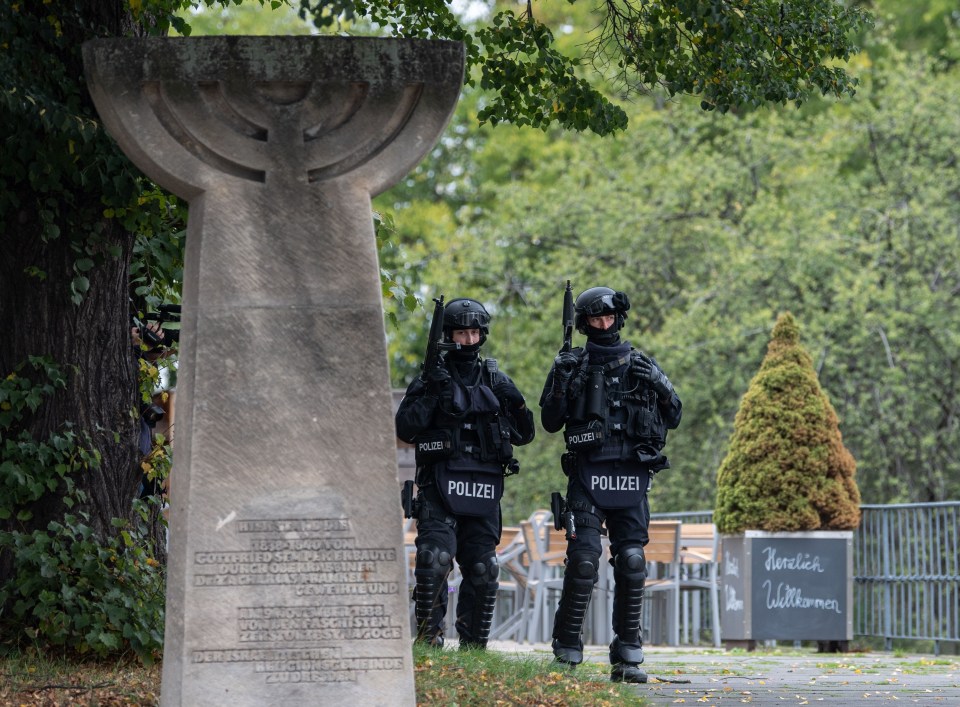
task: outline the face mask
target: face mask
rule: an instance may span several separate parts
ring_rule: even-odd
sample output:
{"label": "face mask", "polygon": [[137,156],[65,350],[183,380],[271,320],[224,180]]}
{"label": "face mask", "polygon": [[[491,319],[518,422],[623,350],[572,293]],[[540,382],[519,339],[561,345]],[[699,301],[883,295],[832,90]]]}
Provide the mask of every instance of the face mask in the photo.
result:
{"label": "face mask", "polygon": [[615,323],[610,329],[603,330],[589,326],[585,327],[588,340],[604,346],[612,345],[618,342],[620,337],[619,329]]}

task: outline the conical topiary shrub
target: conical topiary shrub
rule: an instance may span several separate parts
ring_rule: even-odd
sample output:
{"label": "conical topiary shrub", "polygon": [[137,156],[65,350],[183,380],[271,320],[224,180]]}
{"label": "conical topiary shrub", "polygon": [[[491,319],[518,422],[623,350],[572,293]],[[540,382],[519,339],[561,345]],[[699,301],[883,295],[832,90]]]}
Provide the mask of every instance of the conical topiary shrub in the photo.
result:
{"label": "conical topiary shrub", "polygon": [[778,531],[847,530],[857,528],[860,520],[860,497],[855,478],[856,462],[843,444],[836,413],[819,384],[810,355],[801,347],[798,324],[788,311],[778,317],[766,355],[742,400],[736,416],[729,450],[719,469],[717,500],[714,519],[720,533],[733,534],[748,530]]}

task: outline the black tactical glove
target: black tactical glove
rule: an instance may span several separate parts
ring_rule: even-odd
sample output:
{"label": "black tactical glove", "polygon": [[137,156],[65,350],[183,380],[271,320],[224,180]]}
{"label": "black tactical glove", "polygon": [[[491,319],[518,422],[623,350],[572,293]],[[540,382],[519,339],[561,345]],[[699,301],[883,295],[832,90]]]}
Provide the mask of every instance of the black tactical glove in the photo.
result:
{"label": "black tactical glove", "polygon": [[575,371],[579,361],[579,357],[575,354],[571,352],[561,352],[555,359],[554,365],[555,373],[555,377],[560,377],[568,381]]}
{"label": "black tactical glove", "polygon": [[673,395],[674,391],[673,387],[666,375],[663,372],[650,358],[641,352],[635,352],[631,358],[630,369],[633,375],[640,380],[648,383],[661,397],[668,398]]}
{"label": "black tactical glove", "polygon": [[554,364],[553,394],[558,397],[562,397],[565,393],[568,385],[579,363],[579,358],[575,353],[565,351],[560,353],[555,359]]}
{"label": "black tactical glove", "polygon": [[450,392],[451,382],[451,377],[449,372],[443,366],[439,366],[427,372],[426,380],[427,394],[439,397]]}
{"label": "black tactical glove", "polygon": [[521,409],[525,403],[524,397],[515,386],[505,380],[501,380],[494,384],[492,389],[496,397],[503,402],[506,406],[516,410]]}

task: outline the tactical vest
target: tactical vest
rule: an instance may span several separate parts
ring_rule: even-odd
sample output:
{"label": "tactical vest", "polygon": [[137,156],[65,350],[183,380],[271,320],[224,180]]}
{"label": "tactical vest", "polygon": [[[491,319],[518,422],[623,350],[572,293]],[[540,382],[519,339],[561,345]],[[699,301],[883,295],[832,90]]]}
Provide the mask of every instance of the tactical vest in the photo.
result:
{"label": "tactical vest", "polygon": [[497,507],[503,492],[504,467],[513,457],[509,422],[500,415],[500,404],[492,389],[499,376],[496,359],[485,359],[477,383],[471,386],[463,382],[455,366],[451,366],[452,384],[451,414],[439,414],[435,429],[418,437],[415,441],[417,465],[431,465],[440,494],[448,508],[454,514],[480,516],[490,515]]}
{"label": "tactical vest", "polygon": [[575,452],[577,473],[582,484],[597,506],[604,508],[627,507],[639,502],[646,491],[651,473],[668,467],[669,463],[661,451],[665,445],[667,429],[659,409],[657,393],[644,381],[638,381],[628,372],[633,350],[614,360],[602,365],[592,365],[585,350],[578,348],[573,351],[581,357],[578,371],[571,383],[570,395],[571,415],[565,426],[565,439],[568,450]]}

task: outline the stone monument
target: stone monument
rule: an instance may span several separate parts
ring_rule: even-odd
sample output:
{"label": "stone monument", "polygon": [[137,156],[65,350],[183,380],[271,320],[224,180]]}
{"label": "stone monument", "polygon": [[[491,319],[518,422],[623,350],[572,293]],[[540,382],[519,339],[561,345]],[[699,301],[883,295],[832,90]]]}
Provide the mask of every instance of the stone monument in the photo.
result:
{"label": "stone monument", "polygon": [[172,477],[166,631],[161,700],[163,705],[414,705],[415,699],[394,431],[379,278],[370,199],[403,177],[435,143],[453,111],[463,79],[463,46],[455,42],[332,37],[206,37],[93,40],[83,47],[89,89],[105,125],[124,151],[150,178],[189,202],[178,394],[178,418]]}

